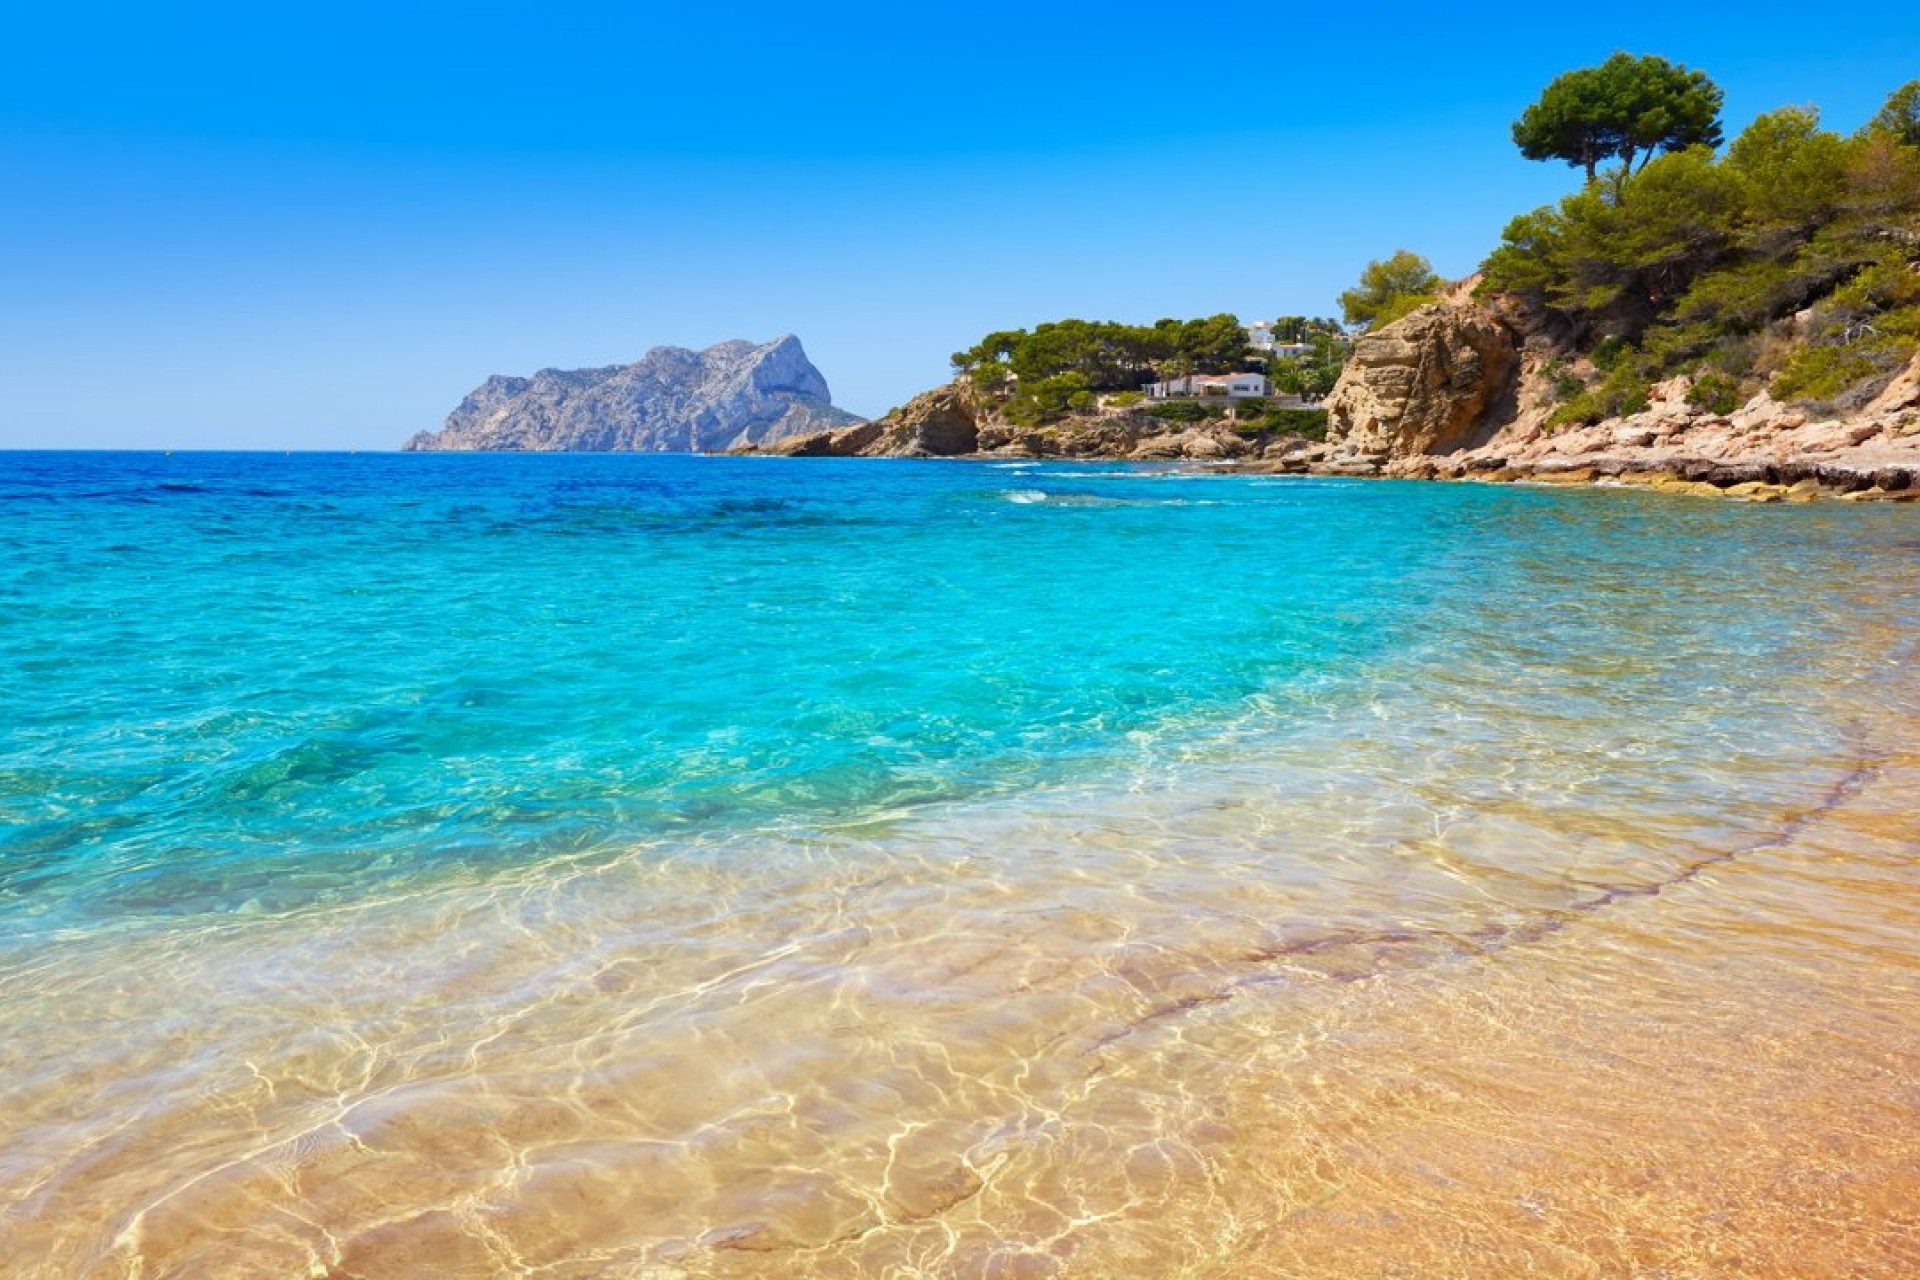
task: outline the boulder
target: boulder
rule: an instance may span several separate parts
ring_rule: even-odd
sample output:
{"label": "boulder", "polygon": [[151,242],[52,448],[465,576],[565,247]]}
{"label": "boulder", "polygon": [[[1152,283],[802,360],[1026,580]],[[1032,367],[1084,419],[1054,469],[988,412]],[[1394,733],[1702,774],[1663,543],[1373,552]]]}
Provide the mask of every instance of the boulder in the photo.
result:
{"label": "boulder", "polygon": [[1902,372],[1897,375],[1863,411],[1870,415],[1891,415],[1904,410],[1920,408],[1920,353],[1916,353]]}
{"label": "boulder", "polygon": [[865,456],[957,456],[978,451],[981,413],[971,389],[957,382],[927,391],[878,420],[876,438],[859,451]]}
{"label": "boulder", "polygon": [[1425,306],[1357,342],[1347,367],[1327,401],[1329,442],[1339,454],[1385,454],[1397,457],[1450,453],[1480,444],[1512,391],[1519,356],[1512,331],[1490,312],[1477,306],[1441,303]]}
{"label": "boulder", "polygon": [[832,430],[779,440],[765,448],[764,452],[779,456],[808,457],[849,457],[858,455],[881,437],[882,427],[878,421],[872,421]]}

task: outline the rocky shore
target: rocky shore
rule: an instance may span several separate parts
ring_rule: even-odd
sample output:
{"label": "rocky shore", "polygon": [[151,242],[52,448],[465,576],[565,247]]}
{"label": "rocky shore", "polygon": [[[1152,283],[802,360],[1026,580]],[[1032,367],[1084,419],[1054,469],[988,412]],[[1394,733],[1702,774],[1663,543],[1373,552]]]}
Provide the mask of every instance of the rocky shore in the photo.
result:
{"label": "rocky shore", "polygon": [[1016,425],[1000,416],[991,400],[964,382],[958,381],[925,393],[877,420],[796,436],[769,444],[741,447],[730,452],[797,457],[939,457],[1056,458],[1232,462],[1274,470],[1306,470],[1327,451],[1323,445],[1300,436],[1251,429],[1220,419],[1194,424],[1166,421],[1133,406],[1079,413],[1039,426]]}
{"label": "rocky shore", "polygon": [[1866,404],[1850,411],[1821,413],[1777,403],[1763,392],[1729,414],[1691,404],[1686,377],[1656,385],[1645,411],[1589,426],[1554,428],[1550,366],[1565,350],[1528,318],[1472,302],[1465,287],[1360,340],[1329,400],[1326,440],[1259,431],[1218,419],[1190,425],[1156,418],[1137,405],[1079,413],[1039,427],[1006,422],[992,400],[962,380],[930,391],[878,419],[735,450],[789,456],[994,457],[1198,461],[1269,473],[1459,480],[1646,485],[1664,491],[1756,501],[1807,501],[1823,497],[1920,503],[1920,355]]}
{"label": "rocky shore", "polygon": [[1665,490],[1756,501],[1802,501],[1826,495],[1858,500],[1920,501],[1920,355],[1869,401],[1853,411],[1822,414],[1773,401],[1764,391],[1731,413],[1717,413],[1689,402],[1690,380],[1680,376],[1654,387],[1645,411],[1588,426],[1554,429],[1548,364],[1559,354],[1552,343],[1514,318],[1462,300],[1428,306],[1362,340],[1329,402],[1328,446],[1314,468],[1336,474],[1500,481],[1639,483]]}

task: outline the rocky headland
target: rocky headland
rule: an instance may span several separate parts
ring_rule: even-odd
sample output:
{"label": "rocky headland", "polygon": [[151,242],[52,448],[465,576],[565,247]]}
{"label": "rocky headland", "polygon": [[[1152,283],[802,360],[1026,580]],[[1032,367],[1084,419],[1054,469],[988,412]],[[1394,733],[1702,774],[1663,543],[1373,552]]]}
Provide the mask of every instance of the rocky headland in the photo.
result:
{"label": "rocky headland", "polygon": [[577,370],[545,369],[529,377],[492,376],[466,396],[437,432],[421,432],[405,445],[410,451],[718,452],[737,447],[769,445],[787,438],[858,424],[861,419],[832,405],[826,380],[807,357],[798,339],[789,334],[764,344],[730,340],[700,351],[658,346],[632,364]]}
{"label": "rocky headland", "polygon": [[1854,499],[1920,500],[1920,355],[1856,409],[1832,412],[1776,402],[1764,389],[1727,413],[1696,404],[1690,379],[1680,375],[1653,386],[1645,410],[1589,425],[1554,426],[1551,369],[1581,358],[1523,313],[1470,301],[1463,289],[1359,340],[1344,375],[1330,396],[1326,449],[1312,467],[1337,474],[1449,479],[1638,483],[1666,489],[1755,500],[1803,500],[1827,494]]}
{"label": "rocky headland", "polygon": [[1654,386],[1645,411],[1584,426],[1554,427],[1551,370],[1572,355],[1549,329],[1514,310],[1472,300],[1469,280],[1443,298],[1359,339],[1342,377],[1328,398],[1325,440],[1252,430],[1221,418],[1188,425],[1152,416],[1140,405],[1077,412],[1038,427],[1009,422],[995,399],[963,378],[929,391],[876,420],[797,434],[771,443],[742,442],[733,451],[804,457],[1044,457],[1207,462],[1266,472],[1368,477],[1649,485],[1663,490],[1763,501],[1801,501],[1823,496],[1920,502],[1920,355],[1857,410],[1825,414],[1774,401],[1764,390],[1731,412],[1717,413],[1689,401],[1690,380],[1680,376]]}
{"label": "rocky headland", "polygon": [[1073,413],[1041,425],[1024,425],[1007,420],[995,399],[961,379],[924,393],[878,419],[848,427],[795,436],[768,446],[743,446],[731,451],[797,457],[949,457],[1106,459],[1111,460],[1232,462],[1278,469],[1306,470],[1309,458],[1323,455],[1324,447],[1303,436],[1247,429],[1223,418],[1190,425],[1155,417],[1137,405]]}

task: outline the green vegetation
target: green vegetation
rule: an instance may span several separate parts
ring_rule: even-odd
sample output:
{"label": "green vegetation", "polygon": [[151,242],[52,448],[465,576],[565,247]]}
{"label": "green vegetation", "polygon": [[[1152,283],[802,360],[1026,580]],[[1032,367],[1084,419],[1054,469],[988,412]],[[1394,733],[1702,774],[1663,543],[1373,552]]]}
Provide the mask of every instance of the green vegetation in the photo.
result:
{"label": "green vegetation", "polygon": [[1275,341],[1291,344],[1307,344],[1311,350],[1301,355],[1276,355],[1268,360],[1267,372],[1275,391],[1316,402],[1324,398],[1336,383],[1351,350],[1351,341],[1338,321],[1295,316],[1275,321]]}
{"label": "green vegetation", "polygon": [[951,356],[955,370],[971,376],[978,385],[989,385],[1011,374],[1019,381],[1030,382],[1067,374],[1084,376],[1087,387],[1095,391],[1131,389],[1164,373],[1220,373],[1238,370],[1249,352],[1245,332],[1236,316],[1224,314],[1184,321],[1163,318],[1151,327],[1071,319],[1040,324],[1034,329],[992,333],[975,346]]}
{"label": "green vegetation", "polygon": [[1032,330],[998,331],[951,357],[953,367],[982,389],[1004,397],[1003,412],[1013,422],[1033,426],[1094,407],[1099,391],[1132,391],[1155,378],[1198,373],[1226,373],[1242,368],[1250,355],[1245,331],[1236,316],[1225,313],[1202,319],[1162,319],[1150,327],[1073,319],[1040,324]]}
{"label": "green vegetation", "polygon": [[1187,423],[1196,423],[1207,420],[1226,417],[1229,405],[1225,402],[1194,399],[1179,399],[1157,402],[1148,406],[1144,411],[1148,416],[1164,420]]}
{"label": "green vegetation", "polygon": [[1920,347],[1920,144],[1905,131],[1920,110],[1920,81],[1895,93],[1875,121],[1853,138],[1823,130],[1813,109],[1788,107],[1759,117],[1718,157],[1705,145],[1685,147],[1630,167],[1633,155],[1650,153],[1646,132],[1611,152],[1622,162],[1578,193],[1513,220],[1484,266],[1483,295],[1498,294],[1541,317],[1576,349],[1588,351],[1597,375],[1568,386],[1570,370],[1558,370],[1554,422],[1594,421],[1644,407],[1651,382],[1683,372],[1694,377],[1695,403],[1723,413],[1765,385],[1780,399],[1831,402],[1842,409],[1871,390]]}
{"label": "green vegetation", "polygon": [[1868,125],[1868,131],[1884,133],[1903,145],[1920,147],[1920,79],[1909,82],[1894,92],[1880,111]]}
{"label": "green vegetation", "polygon": [[1299,436],[1318,441],[1325,439],[1329,414],[1326,409],[1288,408],[1271,408],[1258,417],[1240,424],[1236,429],[1246,433],[1273,433]]}
{"label": "green vegetation", "polygon": [[1330,318],[1324,318],[1295,315],[1276,318],[1272,326],[1272,338],[1277,343],[1295,344],[1313,341],[1316,337],[1328,334],[1339,334],[1343,331],[1339,322]]}
{"label": "green vegetation", "polygon": [[1617,158],[1629,174],[1638,155],[1643,169],[1658,150],[1673,151],[1697,146],[1716,147],[1722,139],[1718,118],[1723,94],[1704,74],[1653,56],[1634,57],[1618,51],[1600,66],[1570,71],[1555,79],[1512,127],[1513,141],[1529,160],[1559,159],[1584,169],[1589,184],[1596,180],[1597,165]]}
{"label": "green vegetation", "polygon": [[[1729,414],[1757,391],[1841,410],[1859,405],[1920,347],[1920,79],[1900,87],[1862,131],[1848,138],[1824,129],[1812,107],[1786,107],[1758,117],[1719,155],[1721,90],[1703,74],[1655,57],[1616,53],[1602,64],[1557,77],[1513,127],[1513,140],[1529,158],[1562,160],[1586,172],[1584,189],[1512,220],[1483,268],[1479,292],[1562,353],[1543,368],[1555,427],[1628,415],[1648,407],[1653,382],[1685,374],[1688,403],[1712,413]],[[951,358],[954,366],[1016,423],[1038,426],[1100,405],[1135,408],[1148,380],[1262,367],[1236,316],[1224,314],[1143,326],[1071,319],[991,334]],[[1334,320],[1292,315],[1274,322],[1275,342],[1309,349],[1276,354],[1264,362],[1276,392],[1315,401],[1330,392],[1352,348],[1348,329]],[[1378,329],[1437,297],[1444,283],[1425,258],[1402,248],[1367,267],[1338,301],[1346,325]],[[1326,413],[1239,401],[1230,408],[1235,430],[1324,436]],[[1179,400],[1149,404],[1144,412],[1174,423],[1229,418],[1226,401]]]}
{"label": "green vegetation", "polygon": [[1709,369],[1697,377],[1687,390],[1686,399],[1689,404],[1712,413],[1724,415],[1734,412],[1740,402],[1738,381],[1728,374]]}
{"label": "green vegetation", "polygon": [[1233,430],[1244,435],[1277,434],[1294,435],[1316,440],[1325,439],[1328,416],[1326,409],[1274,407],[1263,399],[1249,398],[1229,403],[1218,400],[1174,400],[1155,403],[1144,410],[1149,416],[1167,421],[1190,424],[1234,417]]}
{"label": "green vegetation", "polygon": [[1418,306],[1431,301],[1443,283],[1425,257],[1401,248],[1387,259],[1370,261],[1363,270],[1357,287],[1344,292],[1338,298],[1346,323],[1377,329],[1407,314]]}

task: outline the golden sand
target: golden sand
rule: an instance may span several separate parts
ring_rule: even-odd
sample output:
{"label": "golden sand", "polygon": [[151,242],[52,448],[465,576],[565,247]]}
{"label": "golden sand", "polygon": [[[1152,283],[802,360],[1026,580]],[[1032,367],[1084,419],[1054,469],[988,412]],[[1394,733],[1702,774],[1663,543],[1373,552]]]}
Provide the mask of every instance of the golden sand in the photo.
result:
{"label": "golden sand", "polygon": [[[1108,796],[1097,822],[1082,803],[914,821],[743,870],[740,857],[617,858],[359,907],[54,949],[7,973],[6,1102],[0,1121],[0,1272],[10,1276],[682,1276],[1908,1277],[1920,1273],[1920,895],[1914,892],[1920,757],[1885,745],[1836,774],[1830,804],[1782,812],[1732,845],[1651,866],[1621,831],[1556,829],[1551,812],[1491,809],[1403,842],[1393,875],[1341,863],[1337,806],[1265,808],[1232,780],[1215,796]],[[1587,841],[1594,887],[1562,897],[1480,852],[1530,841]],[[1317,820],[1327,858],[1288,878],[1262,852]]]}

